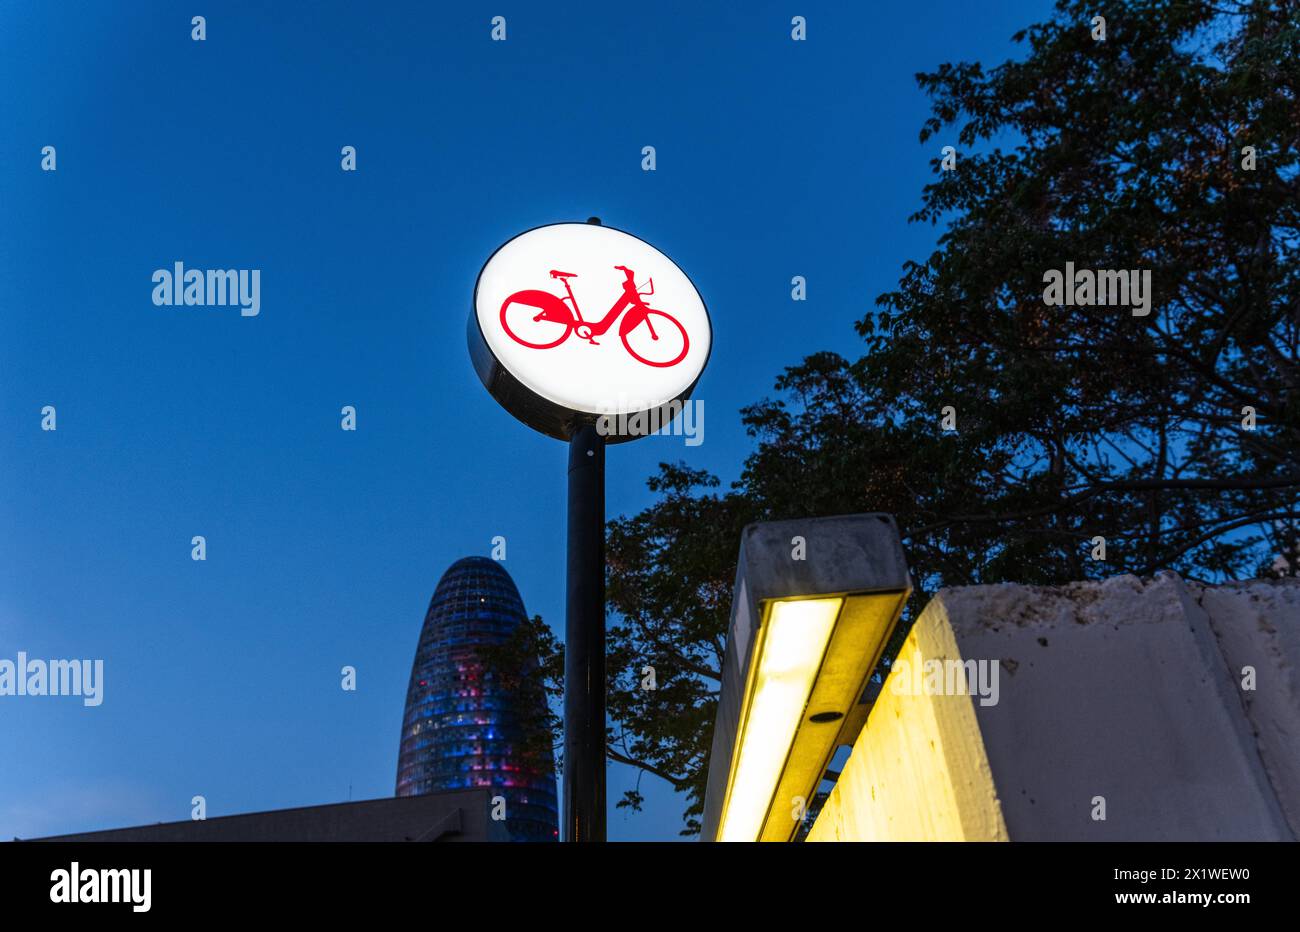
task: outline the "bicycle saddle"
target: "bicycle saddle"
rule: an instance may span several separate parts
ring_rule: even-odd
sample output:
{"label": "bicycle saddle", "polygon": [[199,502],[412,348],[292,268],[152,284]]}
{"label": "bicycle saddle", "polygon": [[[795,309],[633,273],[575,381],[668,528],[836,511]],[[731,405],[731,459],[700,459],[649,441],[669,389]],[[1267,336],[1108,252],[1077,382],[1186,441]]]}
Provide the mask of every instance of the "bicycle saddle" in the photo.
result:
{"label": "bicycle saddle", "polygon": [[560,278],[577,277],[576,273],[563,272],[555,270],[551,270],[549,274],[553,278]]}

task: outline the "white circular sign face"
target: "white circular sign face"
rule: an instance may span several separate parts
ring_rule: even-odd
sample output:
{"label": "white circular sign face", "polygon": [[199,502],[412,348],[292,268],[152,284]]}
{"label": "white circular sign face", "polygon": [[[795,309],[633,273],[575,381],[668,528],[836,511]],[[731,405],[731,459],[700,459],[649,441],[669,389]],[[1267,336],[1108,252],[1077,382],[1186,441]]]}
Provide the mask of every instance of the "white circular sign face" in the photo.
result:
{"label": "white circular sign face", "polygon": [[532,229],[503,244],[484,266],[475,288],[474,311],[485,344],[500,365],[529,392],[562,409],[584,415],[624,414],[655,409],[685,396],[699,378],[711,350],[711,326],[704,302],[690,280],[667,256],[639,238],[613,228],[587,223],[562,223]]}

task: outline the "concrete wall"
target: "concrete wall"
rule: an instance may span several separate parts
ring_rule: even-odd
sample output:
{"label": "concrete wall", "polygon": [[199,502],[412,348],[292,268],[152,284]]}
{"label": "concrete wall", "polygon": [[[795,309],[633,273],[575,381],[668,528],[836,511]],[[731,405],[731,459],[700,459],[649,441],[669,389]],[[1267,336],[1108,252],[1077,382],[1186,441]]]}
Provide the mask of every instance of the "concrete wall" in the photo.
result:
{"label": "concrete wall", "polygon": [[[917,698],[895,688],[881,691],[832,795],[810,832],[809,841],[873,840],[1006,841],[1008,836],[972,702]],[[928,612],[913,629],[896,659],[895,669],[921,668],[922,656],[957,656],[952,630],[938,612]]]}
{"label": "concrete wall", "polygon": [[1300,838],[1300,580],[1290,579],[1277,582],[1251,581],[1210,588],[1188,583],[1188,590],[1206,612],[1233,679],[1241,686],[1253,671],[1254,689],[1241,689],[1247,715],[1267,775],[1276,793],[1292,833]]}
{"label": "concrete wall", "polygon": [[[942,590],[920,616],[808,840],[858,839],[1085,840],[1294,840],[1300,813],[1300,590],[1295,583],[1258,582],[1211,589],[1186,584],[1171,573],[1145,581],[1129,576],[1056,588],[1007,585]],[[1258,689],[1243,693],[1241,668],[1254,666]]]}

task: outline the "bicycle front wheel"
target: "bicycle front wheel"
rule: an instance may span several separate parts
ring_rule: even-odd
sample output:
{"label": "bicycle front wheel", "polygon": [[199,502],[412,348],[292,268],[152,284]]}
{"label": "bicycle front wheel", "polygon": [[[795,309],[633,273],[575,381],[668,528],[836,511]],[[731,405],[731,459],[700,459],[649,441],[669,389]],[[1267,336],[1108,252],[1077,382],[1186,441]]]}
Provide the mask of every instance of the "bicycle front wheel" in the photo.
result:
{"label": "bicycle front wheel", "polygon": [[674,366],[684,359],[689,349],[689,339],[684,327],[671,315],[657,310],[647,310],[635,325],[619,334],[628,353],[643,364],[664,368]]}

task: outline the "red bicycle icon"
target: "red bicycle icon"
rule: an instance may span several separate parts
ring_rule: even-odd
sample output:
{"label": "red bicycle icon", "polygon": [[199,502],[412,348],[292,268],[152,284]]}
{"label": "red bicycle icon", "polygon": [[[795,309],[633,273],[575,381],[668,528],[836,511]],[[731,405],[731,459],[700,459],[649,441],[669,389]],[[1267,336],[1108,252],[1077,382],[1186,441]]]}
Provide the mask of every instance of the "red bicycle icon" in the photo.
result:
{"label": "red bicycle icon", "polygon": [[649,290],[642,292],[635,283],[633,271],[623,266],[616,266],[625,276],[622,293],[600,322],[584,321],[568,280],[577,274],[553,270],[548,274],[562,282],[569,297],[562,298],[545,291],[530,289],[514,293],[503,302],[500,313],[502,327],[512,339],[523,346],[535,349],[548,349],[563,343],[573,332],[593,345],[599,345],[595,338],[606,333],[621,313],[628,310],[619,327],[619,335],[628,353],[642,363],[656,367],[671,367],[684,359],[689,348],[689,340],[685,328],[671,315],[649,307],[642,298],[654,293],[652,277],[648,282]]}

